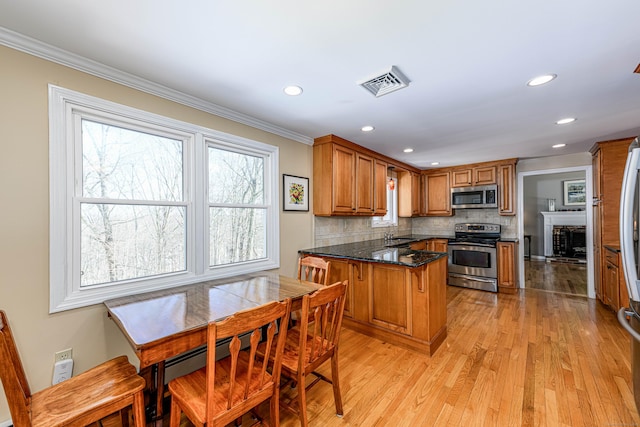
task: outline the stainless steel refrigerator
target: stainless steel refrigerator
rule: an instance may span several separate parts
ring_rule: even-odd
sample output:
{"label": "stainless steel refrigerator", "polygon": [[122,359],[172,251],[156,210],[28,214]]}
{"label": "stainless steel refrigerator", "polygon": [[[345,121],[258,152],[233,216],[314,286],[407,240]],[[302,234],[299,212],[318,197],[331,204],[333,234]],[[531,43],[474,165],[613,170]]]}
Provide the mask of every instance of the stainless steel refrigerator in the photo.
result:
{"label": "stainless steel refrigerator", "polygon": [[640,294],[638,236],[638,204],[640,200],[639,194],[640,150],[639,141],[637,137],[630,146],[624,173],[621,193],[620,214],[620,244],[622,263],[630,300],[630,308],[622,307],[618,313],[618,320],[631,336],[632,379],[634,396],[637,408],[640,413]]}

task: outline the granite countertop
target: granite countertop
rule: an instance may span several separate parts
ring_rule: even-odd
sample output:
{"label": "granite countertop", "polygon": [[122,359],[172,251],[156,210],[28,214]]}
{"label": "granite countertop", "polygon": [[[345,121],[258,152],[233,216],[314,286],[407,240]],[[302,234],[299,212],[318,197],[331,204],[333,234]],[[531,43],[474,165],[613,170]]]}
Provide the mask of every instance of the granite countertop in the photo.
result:
{"label": "granite countertop", "polygon": [[446,253],[417,250],[413,250],[408,247],[408,243],[435,238],[449,238],[445,236],[406,235],[404,236],[396,236],[393,241],[389,242],[382,239],[378,239],[360,242],[328,246],[299,250],[299,253],[304,254],[323,256],[369,262],[375,262],[405,266],[410,268],[419,267],[428,263],[447,256]]}

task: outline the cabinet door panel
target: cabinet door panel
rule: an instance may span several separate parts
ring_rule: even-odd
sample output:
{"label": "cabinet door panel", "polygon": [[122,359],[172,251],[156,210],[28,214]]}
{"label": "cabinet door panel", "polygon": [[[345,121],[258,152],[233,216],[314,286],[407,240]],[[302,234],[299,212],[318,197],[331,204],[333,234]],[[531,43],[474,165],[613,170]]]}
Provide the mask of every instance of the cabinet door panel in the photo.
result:
{"label": "cabinet door panel", "polygon": [[452,212],[451,207],[451,202],[450,187],[449,183],[450,175],[447,171],[442,173],[427,174],[425,179],[427,215],[440,216],[450,216]]}
{"label": "cabinet door panel", "polygon": [[372,214],[374,210],[374,159],[368,156],[356,153],[356,212],[361,213]]}
{"label": "cabinet door panel", "polygon": [[499,195],[499,215],[516,215],[515,204],[515,178],[514,173],[515,167],[511,164],[506,165],[501,165],[499,169],[500,182]]}
{"label": "cabinet door panel", "polygon": [[515,262],[515,243],[511,242],[499,242],[497,245],[498,269],[498,285],[500,290],[509,291],[515,291],[516,287]]}
{"label": "cabinet door panel", "polygon": [[[355,211],[355,193],[353,184],[355,179],[355,152],[351,150],[335,145],[333,152],[333,159],[334,163],[333,172],[333,212],[352,213]],[[319,189],[314,190],[319,192]]]}
{"label": "cabinet door panel", "polygon": [[488,166],[486,167],[478,167],[473,170],[474,175],[473,180],[473,185],[488,185],[496,183],[496,166]]}
{"label": "cabinet door panel", "polygon": [[472,185],[472,169],[466,169],[464,170],[458,170],[452,171],[451,176],[451,187],[463,187]]}
{"label": "cabinet door panel", "polygon": [[379,215],[386,215],[387,211],[387,163],[375,159],[374,182],[374,214]]}
{"label": "cabinet door panel", "polygon": [[407,334],[411,334],[411,307],[410,278],[407,277],[409,270],[404,268],[380,265],[374,265],[373,270],[373,276],[370,283],[369,308],[369,322],[373,324],[390,330]]}

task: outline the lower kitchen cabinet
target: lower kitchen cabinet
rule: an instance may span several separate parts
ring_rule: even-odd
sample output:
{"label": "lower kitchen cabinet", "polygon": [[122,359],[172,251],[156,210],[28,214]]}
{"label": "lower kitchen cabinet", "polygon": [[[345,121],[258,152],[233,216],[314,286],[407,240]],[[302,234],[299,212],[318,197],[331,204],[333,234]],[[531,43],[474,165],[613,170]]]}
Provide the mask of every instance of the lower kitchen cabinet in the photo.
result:
{"label": "lower kitchen cabinet", "polygon": [[374,264],[372,268],[373,276],[369,282],[368,321],[373,325],[402,334],[411,335],[411,314],[412,310],[411,299],[411,283],[410,270],[406,268],[389,264]]}
{"label": "lower kitchen cabinet", "polygon": [[629,307],[629,299],[624,276],[620,268],[621,265],[619,248],[611,246],[604,246],[605,254],[605,258],[603,275],[602,294],[602,301],[611,308],[616,311],[623,307]]}
{"label": "lower kitchen cabinet", "polygon": [[447,253],[448,249],[448,239],[434,238],[433,239],[429,239],[427,245],[427,250],[437,252],[442,252]]}
{"label": "lower kitchen cabinet", "polygon": [[498,283],[499,292],[508,293],[515,293],[517,289],[517,280],[516,255],[516,242],[497,242],[497,251]]}
{"label": "lower kitchen cabinet", "polygon": [[372,262],[364,262],[340,258],[322,257],[331,262],[330,283],[342,280],[349,280],[343,325],[362,333],[398,345],[432,355],[446,338],[447,306],[446,294],[447,268],[447,258],[443,257],[419,267],[411,268],[393,264]]}

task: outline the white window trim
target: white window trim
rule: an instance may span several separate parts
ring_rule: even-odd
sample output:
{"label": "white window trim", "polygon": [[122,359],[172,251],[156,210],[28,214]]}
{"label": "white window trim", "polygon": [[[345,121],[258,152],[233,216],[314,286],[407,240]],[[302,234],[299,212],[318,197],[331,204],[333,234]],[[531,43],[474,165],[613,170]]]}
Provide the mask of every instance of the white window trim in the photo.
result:
{"label": "white window trim", "polygon": [[[386,227],[391,227],[398,226],[398,214],[397,179],[394,177],[390,178],[393,179],[395,184],[395,190],[389,190],[387,187],[387,204],[388,210],[387,215],[380,217],[372,217],[371,228]],[[392,220],[384,220],[383,218],[387,216],[391,212]],[[389,198],[389,193],[391,193],[391,198]]]}
{"label": "white window trim", "polygon": [[[49,84],[50,197],[50,313],[101,303],[107,299],[240,274],[279,268],[279,151],[278,147],[154,114]],[[100,111],[106,115],[168,129],[185,140],[184,165],[185,187],[185,201],[187,205],[187,221],[192,221],[193,226],[187,226],[187,271],[148,279],[137,279],[113,285],[94,286],[89,289],[80,289],[78,280],[74,281],[73,251],[79,238],[74,230],[73,218],[74,210],[74,150],[70,145],[68,132],[73,130],[73,109]],[[267,207],[267,258],[259,260],[208,268],[208,211],[206,198],[207,190],[207,141],[255,152],[265,156],[265,203]]]}

